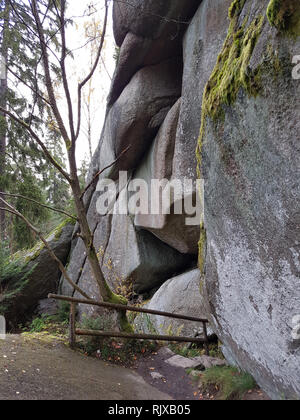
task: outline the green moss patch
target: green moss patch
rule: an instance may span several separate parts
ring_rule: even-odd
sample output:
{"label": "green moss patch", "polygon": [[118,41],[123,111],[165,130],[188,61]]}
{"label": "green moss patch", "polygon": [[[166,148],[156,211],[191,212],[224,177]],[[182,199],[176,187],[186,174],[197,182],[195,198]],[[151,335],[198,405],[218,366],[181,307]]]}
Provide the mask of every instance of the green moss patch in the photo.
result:
{"label": "green moss patch", "polygon": [[232,19],[238,14],[241,12],[245,4],[246,0],[234,0],[230,7],[229,8],[229,12],[228,14],[230,19]]}
{"label": "green moss patch", "polygon": [[50,235],[50,236],[54,235],[55,239],[57,240],[60,238],[64,227],[68,225],[74,225],[76,224],[76,220],[70,217],[71,218],[67,218],[59,225],[58,225]]}
{"label": "green moss patch", "polygon": [[295,37],[300,36],[300,2],[297,0],[271,0],[268,6],[267,11],[267,15],[269,23],[280,31],[284,32],[288,35]]}
{"label": "green moss patch", "polygon": [[[48,240],[46,241],[51,241],[52,239],[59,240],[62,234],[63,229],[68,225],[75,225],[76,221],[76,220],[70,217],[71,218],[67,218],[61,223],[50,233],[46,239]],[[28,263],[31,261],[33,261],[37,258],[38,258],[40,254],[45,247],[44,243],[40,241],[30,250],[26,252],[25,258],[25,262]]]}

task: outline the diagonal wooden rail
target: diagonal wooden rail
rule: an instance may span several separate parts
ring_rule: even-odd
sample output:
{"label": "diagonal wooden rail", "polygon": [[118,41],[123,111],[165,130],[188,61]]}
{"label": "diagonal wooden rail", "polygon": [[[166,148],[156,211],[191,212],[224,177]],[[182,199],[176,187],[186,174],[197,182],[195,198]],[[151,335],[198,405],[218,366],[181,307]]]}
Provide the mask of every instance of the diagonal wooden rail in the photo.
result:
{"label": "diagonal wooden rail", "polygon": [[[160,311],[147,309],[126,305],[116,304],[85,299],[79,299],[71,297],[52,294],[49,294],[47,298],[68,302],[70,303],[70,346],[74,348],[76,340],[76,335],[85,336],[91,336],[108,337],[133,339],[154,340],[176,342],[187,342],[203,344],[207,355],[209,354],[209,341],[207,331],[207,323],[210,322],[206,319]],[[96,306],[106,308],[112,310],[127,311],[150,314],[176,319],[192,321],[193,322],[199,322],[203,324],[203,338],[195,338],[187,337],[171,336],[148,334],[133,334],[111,331],[103,332],[91,330],[84,330],[76,329],[76,308],[77,304],[82,304]]]}

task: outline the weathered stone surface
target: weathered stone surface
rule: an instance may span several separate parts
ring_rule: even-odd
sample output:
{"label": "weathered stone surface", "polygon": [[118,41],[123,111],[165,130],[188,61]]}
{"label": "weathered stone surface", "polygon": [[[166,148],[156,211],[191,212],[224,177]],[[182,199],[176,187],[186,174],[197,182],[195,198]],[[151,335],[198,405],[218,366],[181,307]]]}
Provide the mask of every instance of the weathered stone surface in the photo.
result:
{"label": "weathered stone surface", "polygon": [[106,122],[104,135],[99,154],[100,162],[99,167],[103,168],[107,166],[108,162],[111,163],[130,145],[130,152],[126,153],[114,168],[106,172],[102,176],[118,177],[118,170],[131,170],[137,166],[144,154],[149,148],[165,117],[170,109],[181,95],[181,84],[182,64],[180,60],[175,59],[165,61],[159,65],[146,67],[137,72],[123,91],[117,102],[113,106],[109,112]]}
{"label": "weathered stone surface", "polygon": [[[108,105],[113,104],[118,98],[132,77],[143,65],[146,54],[150,44],[151,44],[151,40],[140,37],[134,34],[129,32],[126,36],[120,51],[120,53],[117,65],[111,86],[110,93],[108,99]],[[158,64],[157,63],[150,63],[152,64]]]}
{"label": "weathered stone surface", "polygon": [[[179,273],[195,264],[195,257],[191,255],[184,255],[159,240],[151,233],[144,230],[135,228],[132,218],[128,215],[113,215],[101,216],[97,213],[96,204],[99,194],[95,192],[87,215],[94,235],[94,242],[105,278],[115,291],[124,284],[133,284],[136,293],[144,293],[156,288],[173,275]],[[72,280],[88,293],[89,297],[100,298],[97,286],[93,278],[83,242],[79,240],[72,254],[71,260],[68,266],[68,271]],[[64,279],[61,286],[61,294],[73,295],[74,291]],[[120,200],[126,196],[121,195]]]}
{"label": "weathered stone surface", "polygon": [[[203,143],[203,171],[206,181],[205,193],[207,242],[205,297],[214,327],[221,340],[240,366],[251,373],[262,387],[272,398],[300,398],[300,344],[292,338],[293,317],[300,313],[299,251],[300,223],[299,152],[300,114],[300,83],[292,78],[291,60],[296,51],[300,51],[300,38],[290,39],[272,28],[265,18],[262,32],[255,48],[248,69],[248,73],[262,65],[260,89],[256,98],[249,96],[241,89],[236,102],[229,107],[224,107],[224,118],[215,123],[208,121]],[[269,1],[247,1],[240,17],[240,22],[248,15],[248,26],[258,16],[265,16]]]}
{"label": "weathered stone surface", "polygon": [[[190,266],[192,258],[181,254],[167,245],[160,241],[147,231],[135,229],[132,220],[129,216],[121,215],[115,215],[111,218],[109,215],[99,223],[94,234],[96,248],[102,261],[103,272],[108,283],[115,288],[129,282],[134,285],[134,290],[139,293],[147,292],[159,286],[173,274]],[[87,263],[80,279],[80,283],[83,287],[88,285],[91,274]],[[95,291],[91,288],[89,291],[94,295]]]}
{"label": "weathered stone surface", "polygon": [[[111,105],[115,102],[131,78],[140,68],[161,63],[163,61],[173,57],[182,57],[182,38],[184,33],[188,26],[188,21],[194,14],[201,0],[189,0],[188,4],[181,2],[172,0],[172,2],[139,2],[139,4],[114,4],[114,29],[116,41],[118,45],[122,45],[120,49],[119,59],[113,79],[110,92],[108,99],[108,104]],[[153,11],[147,13],[152,7],[157,8],[158,14],[154,15]],[[172,19],[181,20],[182,24],[172,22]],[[167,15],[158,13],[164,13],[167,9]],[[148,29],[146,25],[151,25]]]}
{"label": "weathered stone surface", "polygon": [[202,99],[204,88],[213,69],[227,33],[228,25],[228,8],[233,0],[204,0],[201,4],[192,20],[184,37],[183,50],[184,66],[182,92],[182,100],[175,146],[173,164],[173,178],[179,178],[188,177],[195,180],[197,176],[196,170],[197,166],[195,152],[200,131]]}
{"label": "weathered stone surface", "polygon": [[188,20],[193,14],[202,0],[189,0],[188,4],[180,0],[149,0],[145,1],[133,0],[129,3],[125,2],[114,2],[113,15],[113,22],[115,39],[118,46],[121,46],[127,33],[131,32],[137,35],[145,38],[166,40],[169,38],[176,38],[182,27],[183,31],[187,26]]}
{"label": "weathered stone surface", "polygon": [[168,359],[164,362],[170,365],[170,366],[185,369],[194,369],[198,367],[199,363],[199,362],[193,359],[191,359],[178,355],[176,355]]}
{"label": "weathered stone surface", "polygon": [[209,369],[213,367],[220,366],[218,367],[227,366],[227,362],[224,360],[207,356],[203,356],[191,358],[187,358],[179,355],[176,355],[165,361],[165,362],[170,365],[176,367],[180,367],[184,369],[193,369],[204,370]]}
{"label": "weathered stone surface", "polygon": [[[189,226],[186,222],[186,214],[174,214],[174,200],[170,201],[169,210],[170,214],[165,214],[161,210],[159,214],[151,214],[150,210],[153,198],[149,192],[149,214],[136,214],[134,222],[135,226],[143,228],[150,231],[161,240],[182,253],[196,254],[198,250],[198,243],[200,231],[196,226]],[[151,192],[151,181],[155,179],[158,180],[171,180],[172,176],[173,162],[177,125],[180,111],[181,99],[179,99],[169,112],[160,130],[143,162],[139,167],[135,174],[135,178],[145,180],[148,186],[148,191]]]}
{"label": "weathered stone surface", "polygon": [[36,312],[38,316],[44,316],[44,315],[48,316],[52,316],[57,314],[59,307],[59,303],[58,301],[54,299],[50,299],[46,298],[47,299],[43,299],[38,302],[38,306]]}
{"label": "weathered stone surface", "polygon": [[[0,297],[0,313],[5,316],[7,322],[10,327],[18,326],[18,322],[24,321],[26,315],[30,314],[35,308],[40,300],[46,298],[49,293],[54,293],[57,291],[60,275],[60,271],[57,265],[52,259],[45,248],[41,246],[37,246],[32,253],[29,253],[25,259],[31,259],[24,268],[24,271],[5,286],[5,292]],[[73,224],[67,224],[61,231],[57,232],[48,238],[48,242],[52,250],[61,261],[65,264],[69,254],[72,236],[74,228]]]}
{"label": "weathered stone surface", "polygon": [[[146,306],[149,309],[192,316],[202,318],[207,318],[205,311],[205,306],[201,296],[199,288],[200,280],[200,273],[198,268],[166,281],[161,287]],[[203,334],[203,328],[202,323],[198,323],[189,321],[179,320],[153,315],[149,315],[145,316],[142,314],[137,317],[135,322],[136,328],[149,333],[149,320],[152,327],[160,334],[164,335],[168,332],[172,332],[172,334],[193,337]],[[213,333],[210,329],[209,334]]]}

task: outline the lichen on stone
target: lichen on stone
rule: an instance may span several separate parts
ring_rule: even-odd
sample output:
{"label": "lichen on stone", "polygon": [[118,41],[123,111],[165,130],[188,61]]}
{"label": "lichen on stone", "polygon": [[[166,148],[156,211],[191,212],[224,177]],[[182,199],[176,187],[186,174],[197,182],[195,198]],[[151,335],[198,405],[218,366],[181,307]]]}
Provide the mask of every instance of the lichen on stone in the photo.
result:
{"label": "lichen on stone", "polygon": [[267,11],[267,15],[269,23],[280,31],[294,37],[300,36],[300,2],[297,0],[271,0],[268,6]]}

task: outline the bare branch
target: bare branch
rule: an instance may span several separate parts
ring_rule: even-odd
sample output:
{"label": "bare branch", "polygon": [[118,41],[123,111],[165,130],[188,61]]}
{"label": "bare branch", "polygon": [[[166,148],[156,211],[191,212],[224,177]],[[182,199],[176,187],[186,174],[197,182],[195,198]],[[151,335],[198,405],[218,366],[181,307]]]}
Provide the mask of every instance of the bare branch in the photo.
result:
{"label": "bare branch", "polygon": [[6,66],[8,71],[22,83],[27,87],[36,95],[46,103],[50,106],[51,105],[49,101],[44,97],[36,90],[31,86],[27,83],[16,73],[8,66]]}
{"label": "bare branch", "polygon": [[75,141],[75,131],[74,124],[73,109],[71,96],[66,72],[65,61],[67,53],[66,41],[65,24],[65,8],[66,4],[65,0],[61,0],[61,13],[59,17],[60,21],[60,30],[62,43],[62,47],[60,65],[62,73],[62,80],[68,107],[69,124],[72,141],[72,145]]}
{"label": "bare branch", "polygon": [[26,201],[28,201],[38,205],[39,206],[43,207],[55,212],[63,214],[66,216],[75,220],[78,221],[77,217],[74,216],[64,211],[41,203],[35,200],[25,196],[18,194],[14,194],[2,192],[0,190],[0,195],[14,198],[20,198]]}
{"label": "bare branch", "polygon": [[87,191],[97,180],[100,175],[105,171],[113,166],[128,152],[131,147],[131,145],[129,145],[118,157],[116,160],[106,167],[101,170],[96,174],[92,180],[86,187],[82,193],[80,199],[82,199],[84,195]]}

